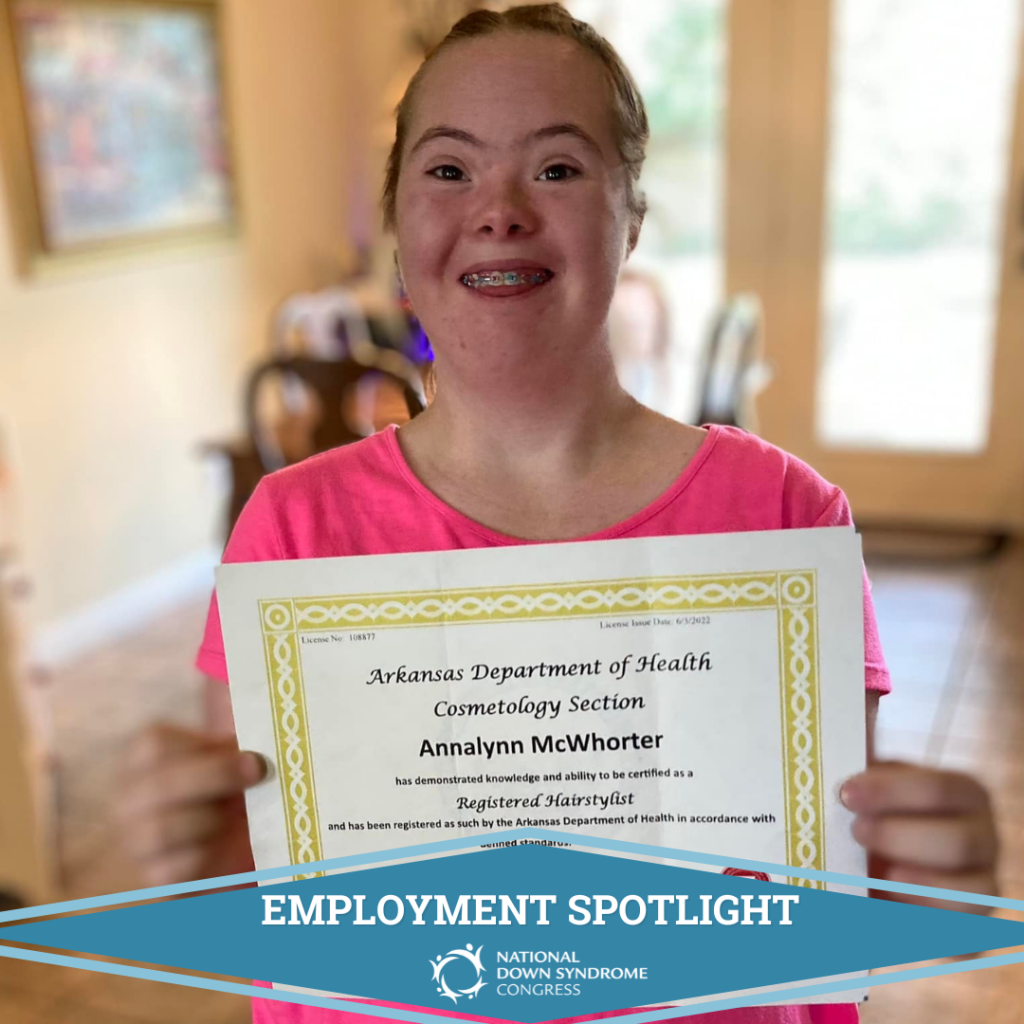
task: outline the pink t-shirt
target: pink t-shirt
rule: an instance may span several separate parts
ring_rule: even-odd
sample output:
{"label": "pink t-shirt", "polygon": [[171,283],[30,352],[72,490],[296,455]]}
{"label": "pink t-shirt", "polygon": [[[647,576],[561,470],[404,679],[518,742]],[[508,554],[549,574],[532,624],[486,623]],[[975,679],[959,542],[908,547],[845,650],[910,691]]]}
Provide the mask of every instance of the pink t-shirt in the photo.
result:
{"label": "pink t-shirt", "polygon": [[[517,545],[529,542],[498,533],[457,512],[426,488],[413,473],[402,453],[394,427],[361,442],[329,451],[264,478],[241,515],[223,555],[224,563],[432,551]],[[753,531],[850,525],[852,516],[845,495],[796,458],[737,428],[711,426],[700,448],[673,484],[655,501],[618,524],[578,540]],[[756,1007],[680,1018],[690,1024],[852,1024],[859,1019],[855,1006]],[[367,1024],[372,1019],[356,1014],[254,999],[254,1021],[263,1024]],[[866,575],[864,593],[865,688],[887,693],[891,687],[880,644]],[[196,665],[205,674],[228,681],[218,609],[214,596]]]}

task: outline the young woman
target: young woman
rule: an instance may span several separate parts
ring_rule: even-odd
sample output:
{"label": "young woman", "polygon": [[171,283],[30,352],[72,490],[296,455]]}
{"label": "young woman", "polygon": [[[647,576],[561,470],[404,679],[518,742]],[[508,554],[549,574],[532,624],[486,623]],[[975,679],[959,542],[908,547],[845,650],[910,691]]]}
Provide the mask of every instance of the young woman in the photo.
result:
{"label": "young woman", "polygon": [[[640,233],[645,208],[636,188],[648,135],[644,105],[627,70],[608,43],[557,5],[470,14],[424,62],[401,103],[384,196],[385,221],[394,230],[405,287],[437,353],[437,392],[428,410],[406,426],[319,456],[265,479],[230,539],[226,562],[435,550],[556,541],[842,525],[851,521],[843,493],[793,457],[739,430],[683,426],[636,403],[619,387],[608,346],[607,316],[617,278]],[[242,871],[251,866],[241,793],[263,777],[260,757],[238,751],[232,729],[218,612],[214,601],[197,665],[211,678],[211,729],[201,734],[159,726],[142,737],[133,750],[123,826],[148,883],[159,884]],[[856,813],[855,836],[872,853],[874,876],[981,893],[993,893],[996,843],[985,790],[968,777],[907,765],[875,765],[845,784],[842,799]],[[858,1019],[851,1006],[758,1008],[692,1017],[688,1021],[837,1024]],[[870,738],[879,695],[889,689],[869,595],[864,591],[866,711]],[[335,1012],[257,1000],[257,1020],[311,1024],[342,1020]]]}

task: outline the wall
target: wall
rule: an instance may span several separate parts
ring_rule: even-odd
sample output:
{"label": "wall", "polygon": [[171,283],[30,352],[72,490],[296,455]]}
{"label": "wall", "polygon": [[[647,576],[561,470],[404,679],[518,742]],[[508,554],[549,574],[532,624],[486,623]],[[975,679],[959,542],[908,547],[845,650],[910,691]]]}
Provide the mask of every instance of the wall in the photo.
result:
{"label": "wall", "polygon": [[111,630],[148,600],[183,595],[182,586],[206,586],[201,570],[216,550],[221,496],[211,483],[198,449],[202,441],[234,436],[240,425],[240,390],[248,364],[265,348],[267,315],[287,292],[329,281],[343,259],[353,200],[348,87],[353,20],[365,19],[367,5],[327,0],[224,0],[224,32],[244,233],[237,242],[172,254],[97,264],[58,279],[29,281],[16,275],[7,191],[0,191],[0,435],[12,454],[17,482],[20,548],[35,589],[34,614],[38,634],[58,645],[67,634]]}
{"label": "wall", "polygon": [[254,332],[250,343],[259,349],[265,341],[267,313],[291,291],[319,287],[334,280],[350,256],[349,231],[352,208],[362,201],[355,175],[360,162],[350,126],[361,98],[353,95],[352,83],[359,80],[351,65],[357,45],[352,24],[377,5],[348,0],[225,0],[225,21],[236,116],[236,148],[240,165],[246,233],[250,295],[249,319]]}
{"label": "wall", "polygon": [[232,425],[233,398],[242,342],[243,261],[237,247],[132,267],[89,271],[73,280],[36,283],[18,279],[12,270],[5,209],[0,212],[0,424],[13,453],[22,551],[36,591],[35,615],[47,625],[210,544],[215,511],[206,488],[197,446],[202,438],[220,436]]}

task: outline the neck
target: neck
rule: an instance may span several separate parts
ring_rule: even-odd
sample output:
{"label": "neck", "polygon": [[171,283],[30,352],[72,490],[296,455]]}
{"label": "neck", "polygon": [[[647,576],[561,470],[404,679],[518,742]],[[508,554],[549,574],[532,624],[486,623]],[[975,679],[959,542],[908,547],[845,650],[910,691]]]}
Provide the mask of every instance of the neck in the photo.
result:
{"label": "neck", "polygon": [[559,471],[574,474],[584,472],[621,436],[623,426],[642,408],[620,387],[609,350],[601,345],[585,363],[563,371],[543,365],[508,373],[507,379],[467,380],[452,366],[438,365],[438,392],[429,409],[414,421],[415,434],[435,452],[445,452],[444,460],[453,469],[471,470],[475,467],[523,478]]}

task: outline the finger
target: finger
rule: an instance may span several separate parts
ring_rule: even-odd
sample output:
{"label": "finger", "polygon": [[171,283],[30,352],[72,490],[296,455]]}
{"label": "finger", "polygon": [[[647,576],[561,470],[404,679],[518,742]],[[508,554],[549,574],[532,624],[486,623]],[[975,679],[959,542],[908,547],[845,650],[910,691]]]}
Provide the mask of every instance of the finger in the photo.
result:
{"label": "finger", "polygon": [[163,856],[149,860],[142,867],[142,875],[147,886],[166,886],[191,881],[206,877],[205,868],[207,861],[207,853],[203,848],[187,847],[170,852]]}
{"label": "finger", "polygon": [[851,778],[841,787],[840,798],[847,808],[858,813],[876,815],[899,812],[956,814],[978,812],[989,807],[988,795],[983,786],[971,777],[965,774],[902,764],[875,765],[867,771]]}
{"label": "finger", "polygon": [[162,723],[158,723],[144,730],[129,744],[124,760],[125,771],[133,776],[143,775],[159,768],[169,760],[199,751],[218,748],[232,749],[233,745],[221,739],[214,739],[201,733]]}
{"label": "finger", "polygon": [[200,754],[185,760],[174,761],[153,772],[127,802],[126,813],[142,815],[176,805],[216,800],[237,794],[262,780],[266,774],[267,765],[263,758],[253,752],[232,751]]}
{"label": "finger", "polygon": [[138,860],[158,858],[183,847],[201,845],[221,831],[225,823],[224,809],[216,804],[202,804],[166,810],[159,814],[137,820],[126,831],[126,845],[129,853]]}
{"label": "finger", "polygon": [[[905,865],[892,867],[888,874],[888,880],[895,882],[981,895],[998,895],[998,887],[994,874],[986,871],[960,872],[945,872]],[[964,903],[928,896],[877,890],[877,896],[891,901],[978,914],[989,914],[993,908],[977,904]]]}
{"label": "finger", "polygon": [[977,868],[989,868],[995,861],[998,843],[991,816],[987,814],[943,817],[896,816],[858,817],[853,826],[853,837],[872,853],[887,858],[900,866],[911,865],[917,867],[956,872]]}

